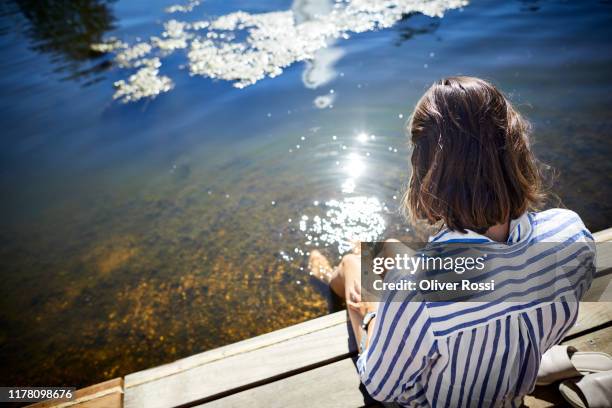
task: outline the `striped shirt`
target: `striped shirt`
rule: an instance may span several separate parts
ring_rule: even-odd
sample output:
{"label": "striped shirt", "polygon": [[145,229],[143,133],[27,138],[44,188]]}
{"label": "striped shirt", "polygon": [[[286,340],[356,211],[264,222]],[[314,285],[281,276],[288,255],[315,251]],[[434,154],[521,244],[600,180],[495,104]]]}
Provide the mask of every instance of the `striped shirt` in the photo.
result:
{"label": "striped shirt", "polygon": [[[514,251],[539,250],[538,242],[562,243],[559,248],[528,259],[529,267],[535,266],[535,273],[524,273],[524,269],[515,269],[505,275],[509,282],[496,283],[514,285],[522,291],[524,301],[493,300],[484,302],[457,302],[395,301],[388,299],[380,303],[371,343],[359,358],[357,365],[361,379],[370,395],[377,400],[395,402],[402,406],[421,407],[459,407],[520,406],[524,396],[533,390],[542,355],[548,349],[561,341],[576,320],[579,300],[589,287],[595,271],[593,238],[577,214],[568,210],[555,209],[537,213],[527,213],[511,222],[508,242],[493,251],[502,267],[519,257],[501,257],[499,253],[512,255]],[[440,242],[493,242],[489,238],[471,231],[464,234],[444,229],[429,240],[433,244]],[[552,268],[564,271],[565,275],[553,275],[555,282],[547,282],[547,290],[555,296],[530,297],[529,292],[544,272]],[[576,262],[577,256],[587,254],[586,261]],[[571,275],[577,278],[570,281],[564,278]]]}

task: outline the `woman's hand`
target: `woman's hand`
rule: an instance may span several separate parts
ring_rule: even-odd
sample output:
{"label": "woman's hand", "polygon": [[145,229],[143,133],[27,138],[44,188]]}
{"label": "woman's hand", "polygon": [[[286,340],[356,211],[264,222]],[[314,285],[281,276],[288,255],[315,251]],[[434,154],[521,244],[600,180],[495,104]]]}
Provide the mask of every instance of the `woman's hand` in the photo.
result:
{"label": "woman's hand", "polygon": [[348,288],[349,292],[349,295],[346,300],[347,307],[353,310],[359,314],[362,320],[366,313],[376,311],[378,308],[378,302],[374,302],[364,301],[361,300],[361,286],[359,282],[353,280],[353,286]]}

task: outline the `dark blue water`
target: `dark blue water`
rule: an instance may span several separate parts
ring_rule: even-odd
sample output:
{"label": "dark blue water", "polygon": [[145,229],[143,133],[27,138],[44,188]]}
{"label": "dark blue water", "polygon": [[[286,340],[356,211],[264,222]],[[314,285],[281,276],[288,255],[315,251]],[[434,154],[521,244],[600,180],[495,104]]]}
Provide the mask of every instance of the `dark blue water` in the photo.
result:
{"label": "dark blue water", "polygon": [[[612,128],[612,3],[605,1],[475,1],[461,9],[449,10],[442,19],[410,14],[389,29],[354,34],[331,45],[339,57],[330,64],[322,56],[317,63],[328,67],[332,80],[311,89],[303,78],[307,63],[296,62],[275,78],[267,78],[241,90],[230,82],[189,75],[183,49],[165,58],[160,72],[174,81],[174,89],[155,98],[125,104],[113,99],[113,83],[126,78],[135,70],[118,68],[111,54],[93,52],[90,45],[111,37],[132,43],[161,33],[161,24],[171,18],[189,21],[211,19],[240,9],[253,13],[292,9],[292,1],[257,2],[208,0],[189,13],[168,15],[164,10],[172,1],[57,1],[5,1],[0,8],[1,67],[0,137],[0,278],[0,382],[9,385],[85,385],[169,361],[327,313],[327,292],[301,270],[314,215],[325,216],[328,200],[373,199],[378,202],[385,235],[419,234],[419,228],[403,223],[395,210],[409,170],[404,124],[414,104],[431,82],[446,75],[465,74],[487,78],[502,88],[534,125],[534,149],[558,174],[552,192],[566,206],[578,212],[593,232],[612,225],[612,144],[609,140]],[[332,95],[332,107],[316,108],[315,98]],[[339,225],[328,225],[330,232],[345,233]],[[338,256],[334,239],[327,253]],[[304,215],[309,217],[304,229],[298,224]]]}

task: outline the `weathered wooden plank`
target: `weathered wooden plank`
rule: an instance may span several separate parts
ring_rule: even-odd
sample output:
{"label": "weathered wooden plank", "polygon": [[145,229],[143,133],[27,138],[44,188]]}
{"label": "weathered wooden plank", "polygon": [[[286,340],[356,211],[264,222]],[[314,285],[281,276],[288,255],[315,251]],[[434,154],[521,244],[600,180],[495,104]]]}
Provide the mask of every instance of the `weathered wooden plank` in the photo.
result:
{"label": "weathered wooden plank", "polygon": [[29,408],[65,408],[69,407],[74,408],[121,408],[123,405],[123,378],[116,378],[81,389],[76,391],[74,400],[70,401],[61,401],[49,400],[30,405]]}
{"label": "weathered wooden plank", "polygon": [[[282,407],[296,407],[314,406],[325,408],[359,407],[374,404],[360,389],[360,382],[353,362],[350,358],[335,363],[302,373],[298,375],[252,389],[241,392],[197,406],[201,408],[226,408],[249,406]],[[563,343],[572,345],[583,351],[602,351],[612,354],[612,327],[608,327],[598,331]],[[556,386],[549,387],[537,387],[534,395],[527,396],[525,401],[526,407],[537,408],[566,405],[558,392]]]}
{"label": "weathered wooden plank", "polygon": [[570,330],[567,335],[567,337],[575,337],[581,333],[581,332],[588,331],[612,321],[612,303],[606,302],[580,302],[579,309],[579,313],[575,325]]}
{"label": "weathered wooden plank", "polygon": [[[244,348],[249,351],[233,354],[228,352],[228,357],[209,360],[203,364],[181,371],[174,371],[163,377],[157,377],[145,383],[141,383],[125,389],[124,403],[126,407],[156,407],[178,405],[213,397],[243,387],[253,386],[307,367],[354,352],[354,348],[349,347],[349,336],[346,324],[346,314],[342,312],[334,313],[333,325],[317,331],[311,323],[306,331],[295,327],[295,333],[306,333],[276,343],[262,340],[259,344],[268,344],[258,348]],[[612,320],[612,309],[609,303],[595,302],[582,302],[576,325],[570,330],[569,335],[574,337],[585,330],[590,330]]]}
{"label": "weathered wooden plank", "polygon": [[[612,228],[607,229],[593,234],[596,244],[596,268],[599,274],[609,272],[612,267]],[[600,280],[599,285],[594,284],[590,291],[592,297],[584,299],[589,301],[602,299],[604,300],[608,300],[612,299],[612,274],[607,274],[607,284],[604,286]],[[598,291],[597,295],[594,294]]]}
{"label": "weathered wooden plank", "polygon": [[300,334],[274,343],[262,342],[263,346],[243,353],[234,354],[218,359],[144,383],[125,388],[124,407],[144,407],[151,408],[175,406],[190,403],[221,394],[284,376],[330,361],[354,354],[355,349],[351,342],[344,317],[338,323],[320,330],[307,330],[305,335],[301,327],[294,327],[292,332]]}
{"label": "weathered wooden plank", "polygon": [[577,337],[563,342],[562,344],[571,345],[582,351],[591,351],[604,352],[612,355],[612,326],[610,326],[600,330]]}
{"label": "weathered wooden plank", "polygon": [[612,300],[612,274],[610,270],[612,267],[612,241],[612,228],[593,234],[596,241],[596,263],[597,277],[592,284],[590,289],[585,295],[583,301],[592,302],[606,300]]}
{"label": "weathered wooden plank", "polygon": [[352,359],[347,358],[340,361],[290,377],[252,389],[237,393],[199,406],[209,408],[226,408],[251,406],[296,408],[301,407],[336,408],[349,407],[353,408],[366,406],[371,399],[360,390],[361,383]]}
{"label": "weathered wooden plank", "polygon": [[[563,342],[563,344],[571,345],[582,351],[593,351],[604,352],[612,354],[612,327],[608,327],[598,331]],[[557,384],[543,387],[536,387],[532,395],[525,397],[525,405],[530,408],[541,408],[567,406],[567,404],[559,393]]]}
{"label": "weathered wooden plank", "polygon": [[125,377],[125,388],[127,389],[148,382],[194,368],[198,366],[228,357],[249,352],[263,347],[267,347],[293,338],[341,324],[346,324],[346,312],[339,312],[314,319],[295,325],[258,336],[225,346],[184,358],[171,363],[130,374]]}
{"label": "weathered wooden plank", "polygon": [[594,239],[599,242],[612,241],[612,227],[607,229],[597,232],[593,234]]}
{"label": "weathered wooden plank", "polygon": [[602,271],[609,270],[612,266],[612,242],[607,241],[605,242],[596,242],[596,267],[597,271],[601,273]]}
{"label": "weathered wooden plank", "polygon": [[[90,400],[80,402],[75,405],[71,405],[70,407],[77,408],[119,408],[123,407],[123,397],[122,393],[113,393]],[[64,406],[60,407],[63,408]]]}
{"label": "weathered wooden plank", "polygon": [[[297,407],[309,405],[315,400],[314,406],[329,407],[354,407],[363,405],[365,401],[362,393],[359,389],[359,379],[354,365],[350,358],[339,362],[322,367],[258,387],[240,392],[202,405],[208,407],[224,407],[243,406],[247,401],[251,405],[277,407],[286,406]],[[610,304],[593,302],[581,303],[576,326],[568,333],[575,338],[567,342],[574,345],[581,349],[588,350],[594,349],[594,343],[588,347],[582,346],[583,342],[588,342],[591,335],[575,337],[585,330],[591,330],[612,320],[612,309]],[[599,332],[601,336],[595,334],[595,345],[609,340],[608,347],[612,347],[609,337],[612,327]],[[337,400],[328,401],[333,396],[338,396]],[[274,404],[274,398],[278,398],[279,404]]]}

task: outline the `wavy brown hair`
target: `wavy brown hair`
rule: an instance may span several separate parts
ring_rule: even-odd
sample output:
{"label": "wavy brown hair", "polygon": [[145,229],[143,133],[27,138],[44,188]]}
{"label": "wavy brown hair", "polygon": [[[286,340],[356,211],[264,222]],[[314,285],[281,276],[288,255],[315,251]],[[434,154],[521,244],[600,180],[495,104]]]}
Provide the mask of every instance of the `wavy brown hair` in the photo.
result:
{"label": "wavy brown hair", "polygon": [[482,233],[492,226],[518,217],[528,210],[538,208],[543,201],[542,178],[537,161],[531,150],[529,141],[530,125],[513,107],[504,95],[491,83],[475,77],[457,76],[439,80],[430,87],[418,102],[408,125],[413,149],[411,161],[412,171],[407,192],[404,197],[403,207],[412,219],[424,219],[433,224],[442,221],[452,230],[464,232],[468,229]]}

